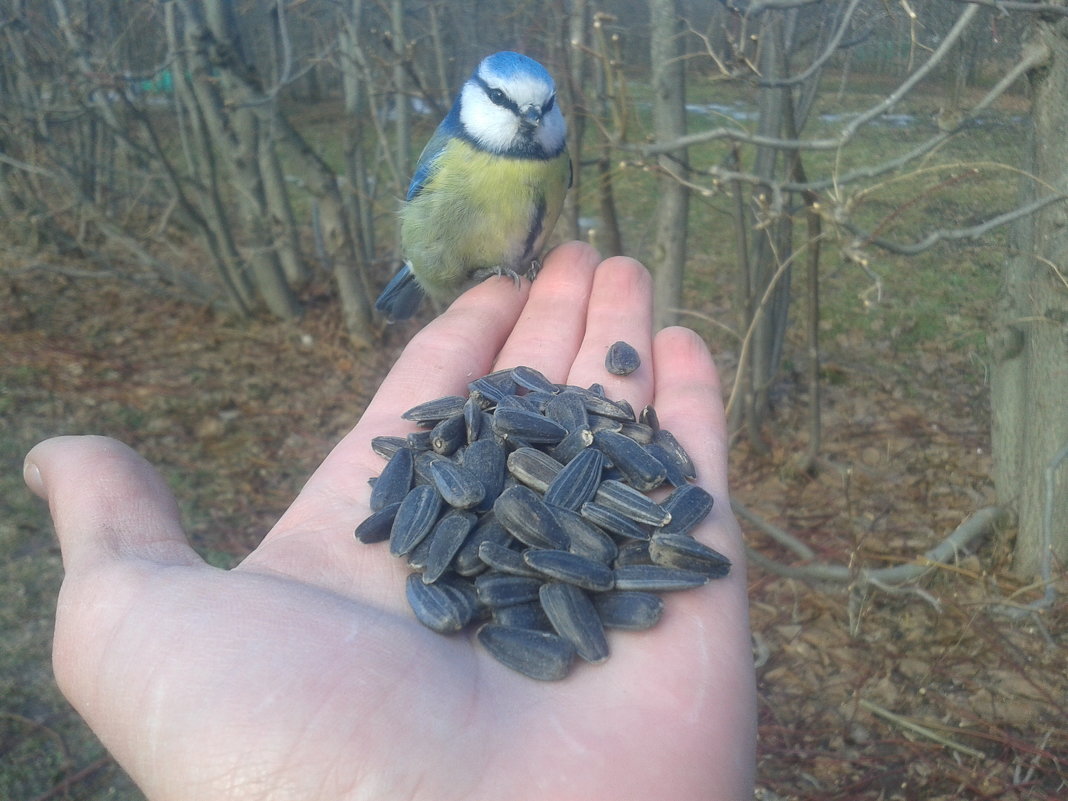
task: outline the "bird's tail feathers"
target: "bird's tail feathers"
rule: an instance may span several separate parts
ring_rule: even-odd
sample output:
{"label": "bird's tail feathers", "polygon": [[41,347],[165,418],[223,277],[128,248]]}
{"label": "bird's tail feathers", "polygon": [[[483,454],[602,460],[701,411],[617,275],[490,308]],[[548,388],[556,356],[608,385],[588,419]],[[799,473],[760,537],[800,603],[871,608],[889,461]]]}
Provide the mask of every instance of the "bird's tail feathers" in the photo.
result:
{"label": "bird's tail feathers", "polygon": [[403,265],[382,291],[375,303],[375,309],[387,315],[390,320],[402,320],[410,318],[417,311],[425,296],[423,291],[416,281],[408,262]]}

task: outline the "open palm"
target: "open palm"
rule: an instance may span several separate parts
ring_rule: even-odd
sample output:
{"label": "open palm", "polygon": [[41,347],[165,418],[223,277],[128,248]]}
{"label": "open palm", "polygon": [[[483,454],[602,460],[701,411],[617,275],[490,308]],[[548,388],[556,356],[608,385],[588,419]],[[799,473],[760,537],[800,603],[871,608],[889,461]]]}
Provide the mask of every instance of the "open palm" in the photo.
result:
{"label": "open palm", "polygon": [[[509,279],[492,279],[471,290],[412,340],[357,425],[320,466],[282,519],[240,566],[227,572],[207,566],[188,545],[173,498],[156,472],[128,448],[104,437],[70,437],[45,441],[27,456],[27,482],[50,503],[66,570],[57,613],[54,665],[60,687],[150,799],[711,799],[751,799],[755,710],[741,542],[727,499],[724,424],[715,370],[705,347],[693,333],[677,327],[652,336],[649,274],[628,258],[604,261],[585,245],[568,244],[551,253],[539,279],[517,292]],[[695,535],[733,559],[731,576],[699,589],[667,596],[663,619],[652,631],[611,634],[612,657],[602,665],[579,664],[563,682],[539,683],[503,668],[467,636],[441,637],[417,623],[404,601],[407,567],[384,547],[357,544],[351,531],[368,514],[368,482],[384,465],[368,445],[374,435],[403,433],[402,410],[444,394],[463,394],[468,381],[491,370],[519,364],[534,366],[556,382],[604,383],[609,397],[655,405],[661,421],[686,446],[717,506]],[[602,366],[606,347],[622,338],[643,356],[640,370],[627,378],[611,377]]]}

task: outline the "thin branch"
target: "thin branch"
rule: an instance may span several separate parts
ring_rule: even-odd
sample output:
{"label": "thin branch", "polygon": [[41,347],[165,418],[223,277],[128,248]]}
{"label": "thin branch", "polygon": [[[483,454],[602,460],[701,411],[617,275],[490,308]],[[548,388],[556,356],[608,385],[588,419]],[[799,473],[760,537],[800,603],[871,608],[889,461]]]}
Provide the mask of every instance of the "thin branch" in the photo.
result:
{"label": "thin branch", "polygon": [[812,62],[805,70],[793,76],[779,79],[763,79],[757,82],[759,86],[771,88],[792,86],[803,82],[808,79],[820,69],[837,51],[846,31],[859,4],[860,0],[851,0],[850,4],[843,14],[832,37],[823,51]]}
{"label": "thin branch", "polygon": [[784,529],[780,528],[773,523],[758,516],[747,506],[736,498],[731,498],[731,511],[747,522],[751,523],[781,545],[789,549],[806,561],[815,558],[816,553],[792,534]]}
{"label": "thin branch", "polygon": [[[843,147],[851,141],[861,127],[900,102],[917,84],[931,73],[948,54],[978,11],[978,7],[970,6],[964,10],[938,47],[921,67],[914,71],[892,92],[885,98],[858,115],[845,126],[837,137],[811,140],[787,139],[749,134],[740,134],[735,130],[722,127],[683,136],[669,142],[658,142],[642,146],[627,146],[621,143],[616,143],[619,147],[636,150],[644,157],[659,155],[690,146],[720,139],[728,139],[758,146],[764,146],[787,150],[836,150]],[[791,190],[823,188],[815,185],[800,187],[790,185]]]}
{"label": "thin branch", "polygon": [[847,220],[840,220],[839,223],[862,241],[855,243],[856,248],[865,244],[872,244],[890,252],[902,255],[915,255],[929,249],[941,241],[952,241],[980,238],[991,230],[1020,218],[1025,217],[1045,207],[1068,198],[1068,194],[1058,194],[1045,197],[996,216],[969,228],[955,229],[939,229],[930,233],[922,239],[910,244],[897,243],[868,234]]}
{"label": "thin branch", "polygon": [[1007,16],[1007,12],[1015,10],[1043,14],[1054,14],[1068,17],[1068,7],[1049,3],[1031,2],[1027,0],[953,0],[959,3],[964,2],[994,9],[1003,16]]}
{"label": "thin branch", "polygon": [[[782,184],[785,191],[823,190],[833,186],[838,187],[863,179],[877,177],[893,171],[934,150],[953,135],[953,131],[941,131],[902,155],[878,164],[859,167],[849,172],[818,181],[810,181],[804,184],[794,183]],[[1046,45],[1030,43],[1023,47],[1020,59],[998,83],[970,110],[962,118],[958,127],[988,107],[1024,73],[1047,62],[1050,55]]]}
{"label": "thin branch", "polygon": [[[753,338],[757,327],[779,281],[796,259],[809,248],[817,245],[815,239],[806,242],[780,263],[776,271],[771,277],[757,306],[744,336],[738,360],[737,375],[743,375],[748,368],[749,355]],[[742,382],[736,380],[725,410],[727,419],[730,419]]]}
{"label": "thin branch", "polygon": [[748,3],[741,7],[730,1],[726,3],[727,7],[732,11],[741,12],[749,16],[754,16],[768,10],[781,10],[797,8],[816,4],[824,1],[822,0],[755,0],[754,2]]}
{"label": "thin branch", "polygon": [[[800,566],[784,565],[763,555],[747,546],[747,555],[753,563],[778,575],[809,581],[827,581],[847,584],[855,588],[899,586],[918,579],[934,567],[948,564],[950,558],[964,550],[980,537],[992,531],[1009,517],[1004,508],[992,506],[979,510],[959,526],[937,545],[911,562],[891,567],[871,569],[865,568],[856,569],[842,565],[819,563]],[[780,530],[774,538],[796,553],[806,546],[788,533]],[[752,522],[757,518],[748,511],[737,510],[740,516]],[[770,535],[769,524],[761,520],[758,527]]]}
{"label": "thin branch", "polygon": [[925,726],[919,724],[908,718],[896,714],[864,698],[860,698],[858,702],[860,706],[894,724],[967,755],[979,759],[985,759],[986,753],[957,742]]}

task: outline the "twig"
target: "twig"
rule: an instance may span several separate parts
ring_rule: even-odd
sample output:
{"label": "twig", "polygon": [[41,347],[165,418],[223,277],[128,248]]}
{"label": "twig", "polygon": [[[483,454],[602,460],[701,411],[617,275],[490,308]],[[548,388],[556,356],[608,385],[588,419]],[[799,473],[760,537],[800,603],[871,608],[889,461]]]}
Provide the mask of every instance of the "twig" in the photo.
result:
{"label": "twig", "polygon": [[996,216],[969,228],[953,229],[939,229],[930,233],[922,239],[908,244],[900,244],[866,233],[846,220],[841,220],[837,222],[863,241],[857,244],[872,244],[890,252],[902,255],[914,255],[929,249],[941,241],[950,241],[980,238],[991,230],[1020,218],[1025,217],[1051,204],[1067,199],[1067,194],[1056,194],[1045,197]]}
{"label": "twig", "polygon": [[731,498],[731,507],[735,514],[744,519],[758,528],[780,544],[792,551],[800,558],[807,561],[814,558],[815,552],[805,544],[788,532],[761,518],[756,515],[737,499]]}
{"label": "twig", "polygon": [[35,797],[30,801],[46,801],[67,792],[71,786],[80,782],[107,765],[112,762],[112,757],[104,756],[89,764],[62,780],[45,792]]}
{"label": "twig", "polygon": [[786,78],[776,79],[763,79],[757,82],[760,87],[784,87],[802,83],[813,75],[837,52],[842,39],[851,22],[860,0],[851,0],[850,4],[841,17],[832,36],[824,50],[800,73]]}
{"label": "twig", "polygon": [[[891,567],[871,569],[865,568],[855,569],[842,565],[819,563],[800,566],[784,565],[747,547],[747,555],[753,563],[778,575],[812,581],[827,581],[850,584],[854,589],[872,586],[881,589],[899,587],[907,582],[916,580],[936,566],[947,564],[950,558],[966,548],[975,540],[992,530],[1006,519],[1008,513],[1004,508],[991,506],[981,509],[960,525],[936,546],[911,562]],[[732,500],[732,506],[740,516],[753,523],[785,546],[800,554],[799,547],[811,550],[793,536],[757,518],[742,505]]]}
{"label": "twig", "polygon": [[[957,20],[925,63],[914,72],[885,98],[852,119],[836,137],[809,140],[789,139],[740,133],[736,130],[722,127],[685,135],[668,142],[658,142],[642,146],[626,146],[621,143],[613,143],[625,148],[637,150],[644,157],[659,155],[702,143],[720,139],[729,139],[757,146],[764,146],[787,150],[838,150],[850,142],[862,126],[894,106],[936,67],[951,50],[978,11],[978,7],[973,5],[963,10]],[[814,183],[803,187],[791,186],[791,190],[824,188]]]}
{"label": "twig", "polygon": [[893,713],[881,706],[861,697],[859,705],[876,715],[885,719],[903,728],[965,754],[982,760],[986,757],[985,753],[955,741],[931,729],[917,723],[910,719]]}

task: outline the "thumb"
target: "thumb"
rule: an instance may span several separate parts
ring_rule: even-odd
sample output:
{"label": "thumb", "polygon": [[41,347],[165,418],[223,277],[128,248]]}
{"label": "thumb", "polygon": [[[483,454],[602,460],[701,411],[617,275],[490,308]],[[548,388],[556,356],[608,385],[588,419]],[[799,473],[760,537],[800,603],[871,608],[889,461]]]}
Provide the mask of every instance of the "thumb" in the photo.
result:
{"label": "thumb", "polygon": [[181,526],[177,504],[162,478],[150,464],[126,445],[110,438],[95,436],[67,436],[47,440],[37,445],[27,454],[24,465],[24,480],[33,492],[47,501],[59,541],[66,574],[91,570],[111,562],[142,560],[161,565],[189,565],[201,562],[189,545]]}

